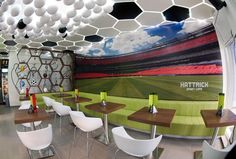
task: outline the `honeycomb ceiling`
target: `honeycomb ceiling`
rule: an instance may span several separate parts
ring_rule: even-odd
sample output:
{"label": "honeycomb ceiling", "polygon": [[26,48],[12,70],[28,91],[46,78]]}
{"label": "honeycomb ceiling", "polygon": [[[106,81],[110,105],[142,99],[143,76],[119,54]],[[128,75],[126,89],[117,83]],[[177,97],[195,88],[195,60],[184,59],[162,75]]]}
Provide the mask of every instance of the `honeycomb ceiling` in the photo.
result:
{"label": "honeycomb ceiling", "polygon": [[[133,32],[141,28],[160,25],[170,22],[178,22],[192,20],[201,20],[212,19],[213,14],[215,9],[207,0],[114,0],[113,12],[109,13],[105,13],[97,19],[96,19],[89,24],[84,25],[73,31],[77,34],[72,36],[68,35],[60,36],[46,36],[33,39],[26,37],[18,39],[13,36],[6,35],[2,34],[0,36],[0,54],[4,54],[10,51],[15,51],[23,46],[27,46],[33,48],[46,48],[59,51],[68,50],[79,52],[78,50],[83,50],[84,47],[91,47],[96,44],[101,42],[106,39],[118,36],[122,34]],[[7,0],[0,2],[0,4],[5,3]]]}

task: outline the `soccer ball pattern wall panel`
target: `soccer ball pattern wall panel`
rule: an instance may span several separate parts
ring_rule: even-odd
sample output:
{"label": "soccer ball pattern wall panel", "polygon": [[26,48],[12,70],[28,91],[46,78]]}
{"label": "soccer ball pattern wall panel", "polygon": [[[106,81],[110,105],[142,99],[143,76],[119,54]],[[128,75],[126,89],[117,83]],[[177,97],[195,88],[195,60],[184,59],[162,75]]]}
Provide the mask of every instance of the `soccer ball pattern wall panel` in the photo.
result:
{"label": "soccer ball pattern wall panel", "polygon": [[25,93],[27,87],[30,93],[54,92],[59,91],[60,86],[62,86],[66,92],[67,91],[72,90],[73,86],[72,82],[73,76],[72,71],[74,63],[73,58],[73,53],[69,52],[64,51],[64,52],[53,51],[41,49],[36,49],[24,47],[19,50],[17,54],[18,63],[15,63],[13,69],[11,73],[12,77],[17,77],[12,79],[17,91],[21,94]]}

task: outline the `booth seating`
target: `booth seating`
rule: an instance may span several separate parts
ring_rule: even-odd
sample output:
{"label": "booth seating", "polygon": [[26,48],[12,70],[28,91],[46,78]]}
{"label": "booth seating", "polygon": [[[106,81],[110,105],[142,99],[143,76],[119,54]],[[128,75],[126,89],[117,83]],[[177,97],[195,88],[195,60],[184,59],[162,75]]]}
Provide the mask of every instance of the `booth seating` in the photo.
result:
{"label": "booth seating", "polygon": [[[159,100],[158,103],[157,108],[175,109],[176,111],[172,124],[170,128],[166,127],[157,126],[157,133],[162,134],[168,136],[175,136],[196,138],[200,138],[211,137],[213,133],[213,129],[209,128],[206,128],[203,120],[200,113],[200,110],[205,109],[217,109],[218,101],[177,101],[163,100]],[[145,106],[148,106],[148,99],[128,98],[122,97],[108,96],[106,100],[113,102],[124,104],[127,105],[122,109],[118,110],[114,112],[109,115],[108,120],[110,123],[146,132],[150,132],[151,128],[150,124],[145,124],[129,120],[126,118],[131,114]],[[85,106],[89,104],[100,102],[100,95],[96,94],[86,93],[80,92],[80,96],[90,98],[92,99],[92,101],[83,103],[80,104],[80,110],[86,114],[92,116],[98,117],[102,117],[102,114],[86,109]],[[218,135],[223,135],[225,131],[225,128],[220,128]],[[65,102],[64,104],[68,105],[75,109],[76,109],[76,106]],[[72,94],[74,92],[68,92]]]}

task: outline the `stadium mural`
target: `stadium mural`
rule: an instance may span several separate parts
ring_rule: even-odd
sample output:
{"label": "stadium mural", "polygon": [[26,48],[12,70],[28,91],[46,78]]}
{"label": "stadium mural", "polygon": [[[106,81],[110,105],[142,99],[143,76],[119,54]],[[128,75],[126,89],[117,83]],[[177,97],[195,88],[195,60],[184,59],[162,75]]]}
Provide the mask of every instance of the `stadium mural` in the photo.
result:
{"label": "stadium mural", "polygon": [[173,100],[217,100],[218,93],[222,91],[222,69],[220,52],[217,39],[214,28],[210,22],[188,21],[190,22],[172,23],[168,23],[153,27],[140,29],[135,32],[131,32],[122,34],[117,37],[107,39],[99,43],[94,43],[91,47],[86,47],[77,52],[76,63],[77,64],[75,77],[76,81],[76,85],[82,92],[98,93],[102,90],[107,90],[109,95],[142,98],[148,98],[148,94],[154,92],[158,94],[160,99]]}

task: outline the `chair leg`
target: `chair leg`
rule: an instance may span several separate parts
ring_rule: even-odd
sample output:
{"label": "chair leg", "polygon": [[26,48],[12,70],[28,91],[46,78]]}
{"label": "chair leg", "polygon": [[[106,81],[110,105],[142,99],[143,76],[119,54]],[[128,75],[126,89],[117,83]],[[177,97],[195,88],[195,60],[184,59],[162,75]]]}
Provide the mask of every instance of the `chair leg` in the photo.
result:
{"label": "chair leg", "polygon": [[114,156],[114,159],[116,159],[116,156],[118,152],[120,149],[117,149]]}
{"label": "chair leg", "polygon": [[42,123],[39,125],[40,129],[42,129],[43,128]]}
{"label": "chair leg", "polygon": [[[89,149],[89,152],[92,150],[94,143],[95,140],[93,139]],[[91,153],[88,153],[88,157],[89,159],[89,154]]]}
{"label": "chair leg", "polygon": [[68,159],[70,159],[73,146],[74,145],[76,144],[76,137],[77,137],[76,133],[77,127],[75,126],[74,128],[73,141],[71,145],[70,152],[69,150],[69,155]]}
{"label": "chair leg", "polygon": [[57,153],[55,148],[54,145],[51,144],[49,147],[52,147],[53,149],[54,154],[58,157],[57,158],[61,159],[60,155],[57,154],[59,153]]}
{"label": "chair leg", "polygon": [[88,149],[89,145],[88,138],[89,137],[89,133],[87,131],[87,158],[89,155]]}
{"label": "chair leg", "polygon": [[74,133],[73,140],[74,140],[73,142],[75,145],[76,133],[76,127],[77,129],[76,125],[74,129]]}
{"label": "chair leg", "polygon": [[60,136],[61,134],[61,129],[62,117],[60,115]]}
{"label": "chair leg", "polygon": [[27,148],[27,151],[29,155],[29,158],[32,159],[32,157],[31,150]]}
{"label": "chair leg", "polygon": [[55,111],[54,120],[55,123],[56,119],[57,113]]}

